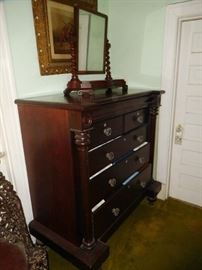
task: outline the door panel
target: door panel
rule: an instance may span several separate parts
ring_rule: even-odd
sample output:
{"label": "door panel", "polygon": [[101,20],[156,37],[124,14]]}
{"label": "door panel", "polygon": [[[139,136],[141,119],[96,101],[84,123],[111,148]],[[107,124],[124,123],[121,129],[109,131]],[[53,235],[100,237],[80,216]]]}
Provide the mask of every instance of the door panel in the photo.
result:
{"label": "door panel", "polygon": [[171,167],[170,190],[170,196],[201,206],[202,206],[202,19],[199,20],[188,21],[182,22],[180,46],[178,68],[176,105],[175,112],[173,142]]}
{"label": "door panel", "polygon": [[202,78],[201,76],[202,68],[197,66],[191,66],[189,70],[189,81],[188,79],[189,84],[197,85],[201,85],[202,83]]}
{"label": "door panel", "polygon": [[201,168],[198,166],[192,166],[192,164],[182,164],[182,169],[184,173],[184,175],[192,176],[197,178],[198,176],[199,180],[202,172],[202,168]]}
{"label": "door panel", "polygon": [[201,141],[201,125],[196,125],[184,124],[184,137],[183,135],[184,140],[199,141]]}
{"label": "door panel", "polygon": [[[188,96],[186,100],[186,112],[194,113],[199,114],[200,114],[200,110],[202,102],[202,96],[201,98],[199,93],[198,95],[197,92],[195,97],[191,96],[193,97]],[[202,72],[201,73],[202,75]]]}
{"label": "door panel", "polygon": [[195,32],[193,33],[192,42],[191,52],[193,53],[195,52],[197,53],[202,52],[202,33],[200,33],[201,29],[200,30],[200,26],[199,24],[198,30],[196,30],[198,29],[194,30],[199,32]]}
{"label": "door panel", "polygon": [[182,159],[181,164],[189,165],[190,163],[190,165],[201,166],[201,157],[202,153],[196,152],[195,151],[183,150],[182,153]]}
{"label": "door panel", "polygon": [[201,118],[202,116],[199,114],[190,113],[186,113],[185,118],[185,124],[198,125],[200,126],[201,122]]}

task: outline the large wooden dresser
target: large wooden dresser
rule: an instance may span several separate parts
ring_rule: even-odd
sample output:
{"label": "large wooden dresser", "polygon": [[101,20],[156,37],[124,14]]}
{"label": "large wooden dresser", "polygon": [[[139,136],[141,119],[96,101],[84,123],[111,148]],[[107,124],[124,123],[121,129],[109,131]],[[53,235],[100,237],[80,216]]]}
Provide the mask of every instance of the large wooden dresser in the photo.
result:
{"label": "large wooden dresser", "polygon": [[102,91],[98,91],[92,96],[80,96],[74,93],[69,97],[65,97],[61,94],[20,100],[16,100],[18,107],[29,183],[34,217],[29,226],[32,234],[70,260],[81,269],[98,269],[109,254],[109,249],[105,241],[130,212],[137,206],[144,197],[148,196],[151,201],[155,199],[161,185],[152,179],[156,117],[160,103],[162,91],[140,91],[130,90],[124,94],[116,88],[109,96]]}

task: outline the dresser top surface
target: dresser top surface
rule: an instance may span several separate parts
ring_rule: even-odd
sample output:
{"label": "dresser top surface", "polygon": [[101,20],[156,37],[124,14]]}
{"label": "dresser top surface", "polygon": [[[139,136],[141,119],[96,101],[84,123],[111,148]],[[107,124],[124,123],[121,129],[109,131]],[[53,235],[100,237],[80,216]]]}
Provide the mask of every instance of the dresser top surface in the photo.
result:
{"label": "dresser top surface", "polygon": [[94,91],[92,95],[78,95],[77,92],[72,92],[69,97],[65,97],[62,93],[43,96],[39,96],[30,98],[20,99],[15,100],[15,103],[20,104],[26,104],[39,105],[64,108],[75,110],[85,110],[94,107],[99,106],[110,103],[118,102],[131,99],[144,97],[151,95],[159,95],[165,92],[161,90],[129,89],[128,88],[128,92],[123,94],[121,89],[113,89],[111,94],[106,94],[106,89],[101,89],[103,90],[98,90]]}

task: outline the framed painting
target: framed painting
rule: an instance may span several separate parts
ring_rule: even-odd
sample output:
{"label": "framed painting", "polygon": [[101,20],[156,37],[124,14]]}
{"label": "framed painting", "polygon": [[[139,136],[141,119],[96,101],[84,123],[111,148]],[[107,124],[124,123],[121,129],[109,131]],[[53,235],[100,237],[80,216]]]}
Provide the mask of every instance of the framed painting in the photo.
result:
{"label": "framed painting", "polygon": [[72,30],[74,26],[74,15],[75,17],[74,6],[76,5],[82,8],[94,11],[98,10],[97,9],[97,0],[32,0],[32,4],[36,38],[38,54],[40,70],[41,75],[46,75],[68,73],[71,71],[71,66],[70,35]]}

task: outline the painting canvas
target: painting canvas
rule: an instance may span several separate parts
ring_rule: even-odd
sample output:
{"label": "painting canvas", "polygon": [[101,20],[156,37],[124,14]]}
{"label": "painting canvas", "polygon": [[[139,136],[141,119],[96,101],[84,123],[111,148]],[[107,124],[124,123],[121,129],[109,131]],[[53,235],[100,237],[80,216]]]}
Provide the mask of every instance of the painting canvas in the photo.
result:
{"label": "painting canvas", "polygon": [[51,55],[52,59],[69,59],[70,57],[70,42],[71,34],[73,30],[74,22],[74,9],[72,6],[66,5],[52,1],[48,1],[47,9],[48,11],[48,22],[50,39]]}

